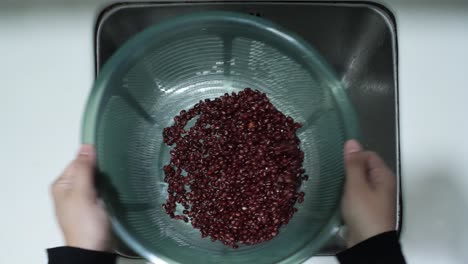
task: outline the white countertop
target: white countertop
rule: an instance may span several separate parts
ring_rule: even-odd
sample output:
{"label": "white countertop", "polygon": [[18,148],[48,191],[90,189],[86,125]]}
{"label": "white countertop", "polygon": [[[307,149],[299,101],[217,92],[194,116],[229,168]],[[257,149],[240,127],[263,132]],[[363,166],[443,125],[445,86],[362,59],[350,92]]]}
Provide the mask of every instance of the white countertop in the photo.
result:
{"label": "white countertop", "polygon": [[[78,147],[80,135],[80,123],[85,102],[93,80],[93,33],[96,16],[105,1],[61,1],[45,0],[41,1],[0,1],[0,75],[1,79],[0,118],[2,125],[0,132],[0,163],[2,170],[0,200],[1,215],[0,220],[0,263],[46,263],[45,248],[61,245],[62,239],[54,218],[52,204],[49,194],[49,185],[73,156]],[[468,10],[468,1],[444,1],[443,5],[434,1],[388,1],[383,2],[395,13],[398,33],[401,157],[404,207],[402,241],[404,253],[409,263],[468,263],[468,139]],[[316,257],[306,263],[337,263],[333,258]]]}

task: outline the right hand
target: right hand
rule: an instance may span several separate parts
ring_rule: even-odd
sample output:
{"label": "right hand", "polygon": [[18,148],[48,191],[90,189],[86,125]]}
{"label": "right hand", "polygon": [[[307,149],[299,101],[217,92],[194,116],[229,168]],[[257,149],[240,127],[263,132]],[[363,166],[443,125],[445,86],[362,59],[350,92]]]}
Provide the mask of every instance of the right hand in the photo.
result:
{"label": "right hand", "polygon": [[342,215],[347,228],[347,246],[351,247],[367,239],[384,232],[395,230],[396,198],[396,178],[393,172],[389,169],[381,158],[376,153],[368,151],[364,151],[359,143],[355,140],[348,140],[344,147],[344,155],[346,178],[342,203]]}

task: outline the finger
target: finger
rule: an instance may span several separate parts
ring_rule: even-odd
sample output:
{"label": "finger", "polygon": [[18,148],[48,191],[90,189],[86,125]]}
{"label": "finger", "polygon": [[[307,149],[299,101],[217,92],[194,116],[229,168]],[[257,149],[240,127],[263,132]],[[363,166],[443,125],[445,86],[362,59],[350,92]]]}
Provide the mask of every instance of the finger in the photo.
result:
{"label": "finger", "polygon": [[396,178],[394,174],[379,155],[373,152],[369,152],[368,162],[369,174],[369,179],[375,188],[379,189],[383,188],[387,189],[391,191],[395,189],[396,183]]}

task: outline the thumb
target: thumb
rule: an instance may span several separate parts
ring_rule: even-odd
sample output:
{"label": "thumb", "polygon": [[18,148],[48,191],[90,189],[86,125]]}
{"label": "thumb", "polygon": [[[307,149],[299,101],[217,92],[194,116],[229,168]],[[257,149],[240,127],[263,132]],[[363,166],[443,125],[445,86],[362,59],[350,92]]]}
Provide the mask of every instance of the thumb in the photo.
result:
{"label": "thumb", "polygon": [[95,200],[94,181],[95,155],[94,148],[90,145],[82,145],[76,158],[69,164],[61,175],[54,182],[51,187],[51,191],[54,199],[60,199],[64,196],[72,192],[85,192],[84,196],[90,197]]}
{"label": "thumb", "polygon": [[355,140],[349,140],[345,143],[344,150],[344,158],[346,178],[346,184],[356,185],[360,185],[365,184],[366,180],[367,168],[367,157],[366,153],[362,151],[362,146]]}
{"label": "thumb", "polygon": [[346,142],[344,146],[344,155],[346,156],[353,153],[360,152],[364,149],[362,147],[360,144],[357,140],[353,139],[351,139]]}
{"label": "thumb", "polygon": [[82,191],[93,193],[95,192],[94,187],[94,176],[95,172],[96,156],[95,151],[93,146],[85,144],[86,145],[82,145],[76,158],[73,162],[74,171],[71,175],[73,181],[76,185],[77,190]]}

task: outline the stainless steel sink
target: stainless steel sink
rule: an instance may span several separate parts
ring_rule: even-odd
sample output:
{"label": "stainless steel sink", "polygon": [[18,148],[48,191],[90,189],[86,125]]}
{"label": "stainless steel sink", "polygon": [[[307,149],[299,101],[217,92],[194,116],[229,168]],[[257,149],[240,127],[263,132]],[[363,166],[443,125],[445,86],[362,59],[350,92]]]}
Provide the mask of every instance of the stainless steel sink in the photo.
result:
{"label": "stainless steel sink", "polygon": [[[399,156],[398,120],[397,43],[396,24],[390,11],[383,6],[375,3],[353,2],[282,2],[274,1],[270,2],[196,1],[171,1],[173,2],[141,3],[122,3],[109,6],[100,13],[96,23],[95,40],[96,74],[113,53],[127,40],[140,31],[169,17],[200,11],[215,10],[235,11],[263,17],[279,24],[300,35],[312,44],[333,67],[343,83],[357,110],[366,148],[374,150],[380,154],[395,172],[398,178],[397,203],[397,231],[401,228],[401,204]],[[335,237],[321,250],[320,255],[332,255],[345,248],[338,228]],[[126,255],[134,255],[131,251],[122,247],[117,250]]]}

